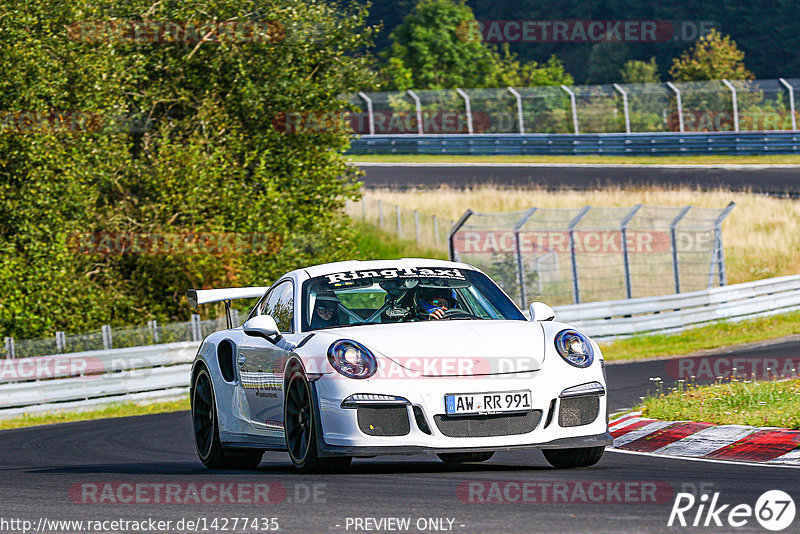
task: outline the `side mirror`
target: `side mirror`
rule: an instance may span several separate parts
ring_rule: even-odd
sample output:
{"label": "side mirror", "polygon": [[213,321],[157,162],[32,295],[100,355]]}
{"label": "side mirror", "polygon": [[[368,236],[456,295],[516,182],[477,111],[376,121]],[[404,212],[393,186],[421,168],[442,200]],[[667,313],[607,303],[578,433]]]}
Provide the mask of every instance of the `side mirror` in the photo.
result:
{"label": "side mirror", "polygon": [[269,315],[257,315],[246,321],[243,326],[244,333],[250,336],[260,336],[268,339],[274,336],[280,337],[279,329],[273,317]]}
{"label": "side mirror", "polygon": [[540,302],[532,302],[529,308],[531,319],[531,321],[552,321],[555,317],[555,313],[553,309],[548,305],[544,303]]}

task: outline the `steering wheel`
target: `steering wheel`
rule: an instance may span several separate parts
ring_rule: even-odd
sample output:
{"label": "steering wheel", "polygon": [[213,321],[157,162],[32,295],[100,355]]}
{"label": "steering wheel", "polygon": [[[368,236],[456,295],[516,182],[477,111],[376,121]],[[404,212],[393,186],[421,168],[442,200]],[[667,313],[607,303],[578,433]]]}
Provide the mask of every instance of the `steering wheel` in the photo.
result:
{"label": "steering wheel", "polygon": [[454,308],[445,310],[444,311],[443,319],[450,319],[459,317],[468,318],[478,318],[477,316],[461,309],[457,308]]}

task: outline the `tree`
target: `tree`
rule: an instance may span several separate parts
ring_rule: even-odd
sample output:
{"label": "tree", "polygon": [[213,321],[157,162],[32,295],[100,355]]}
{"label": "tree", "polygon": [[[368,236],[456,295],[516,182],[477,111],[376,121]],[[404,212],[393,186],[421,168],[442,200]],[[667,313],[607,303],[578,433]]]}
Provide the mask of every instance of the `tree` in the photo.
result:
{"label": "tree", "polygon": [[649,61],[631,60],[626,62],[620,72],[620,77],[623,83],[630,84],[661,83],[660,77],[658,73],[658,66],[655,57],[651,57]]}
{"label": "tree", "polygon": [[[354,249],[342,208],[346,199],[358,197],[357,176],[342,157],[350,138],[348,131],[335,129],[294,133],[283,130],[276,118],[291,112],[309,118],[320,111],[345,109],[337,95],[357,90],[370,83],[370,59],[363,51],[370,38],[363,8],[337,9],[325,0],[278,0],[269,3],[235,0],[153,2],[140,0],[111,5],[100,0],[47,0],[32,3],[21,0],[0,0],[0,73],[0,110],[14,110],[4,114],[0,136],[0,317],[0,336],[39,337],[57,330],[88,331],[105,324],[143,324],[147,319],[176,320],[189,318],[186,288],[263,284],[289,269],[312,263],[351,257]],[[227,39],[220,33],[209,40],[135,40],[112,28],[87,41],[79,36],[87,19],[129,25],[172,21],[239,21],[253,23],[251,38]],[[172,237],[174,245],[160,253],[130,254],[113,247],[105,253],[80,248],[94,235]],[[75,112],[97,119],[98,128],[52,128],[54,115]],[[257,246],[252,253],[225,243],[210,251],[196,236],[238,236]],[[130,116],[147,118],[138,128],[118,118]],[[22,115],[40,118],[23,124]]]}
{"label": "tree", "polygon": [[612,83],[618,81],[619,72],[630,56],[630,50],[624,43],[610,40],[606,40],[593,45],[589,58],[588,65],[588,83],[595,84],[603,84]]}
{"label": "tree", "polygon": [[420,0],[413,10],[391,34],[392,44],[386,58],[388,66],[383,73],[384,82],[389,89],[401,90],[410,89],[449,89],[459,87],[500,87],[505,85],[510,57],[506,49],[505,56],[483,42],[472,11],[463,0]]}
{"label": "tree", "polygon": [[735,42],[728,36],[724,36],[714,28],[707,34],[699,38],[692,48],[683,52],[679,58],[675,58],[669,73],[675,81],[696,81],[730,79],[735,80],[754,80],[754,75],[745,67],[744,60],[745,55],[743,51],[739,50]]}

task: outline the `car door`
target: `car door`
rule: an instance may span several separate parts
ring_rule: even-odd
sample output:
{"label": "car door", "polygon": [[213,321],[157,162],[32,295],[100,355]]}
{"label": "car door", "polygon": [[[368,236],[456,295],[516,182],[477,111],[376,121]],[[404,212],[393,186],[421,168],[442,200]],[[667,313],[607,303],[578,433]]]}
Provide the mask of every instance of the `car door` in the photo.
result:
{"label": "car door", "polygon": [[252,424],[260,428],[282,430],[283,416],[283,363],[290,345],[284,336],[293,333],[294,288],[292,280],[285,280],[272,288],[254,310],[253,315],[270,315],[274,318],[282,337],[269,339],[255,336],[246,336],[243,342],[239,345],[237,357],[240,378],[250,410]]}

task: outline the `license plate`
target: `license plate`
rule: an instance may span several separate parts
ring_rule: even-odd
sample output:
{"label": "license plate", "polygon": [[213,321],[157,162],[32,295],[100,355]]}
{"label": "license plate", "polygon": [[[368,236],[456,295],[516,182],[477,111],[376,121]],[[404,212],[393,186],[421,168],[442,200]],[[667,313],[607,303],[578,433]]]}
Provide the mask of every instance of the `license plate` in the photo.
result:
{"label": "license plate", "polygon": [[515,391],[461,394],[449,394],[445,396],[446,414],[451,415],[457,415],[487,413],[496,413],[526,411],[532,409],[532,397],[530,389]]}

